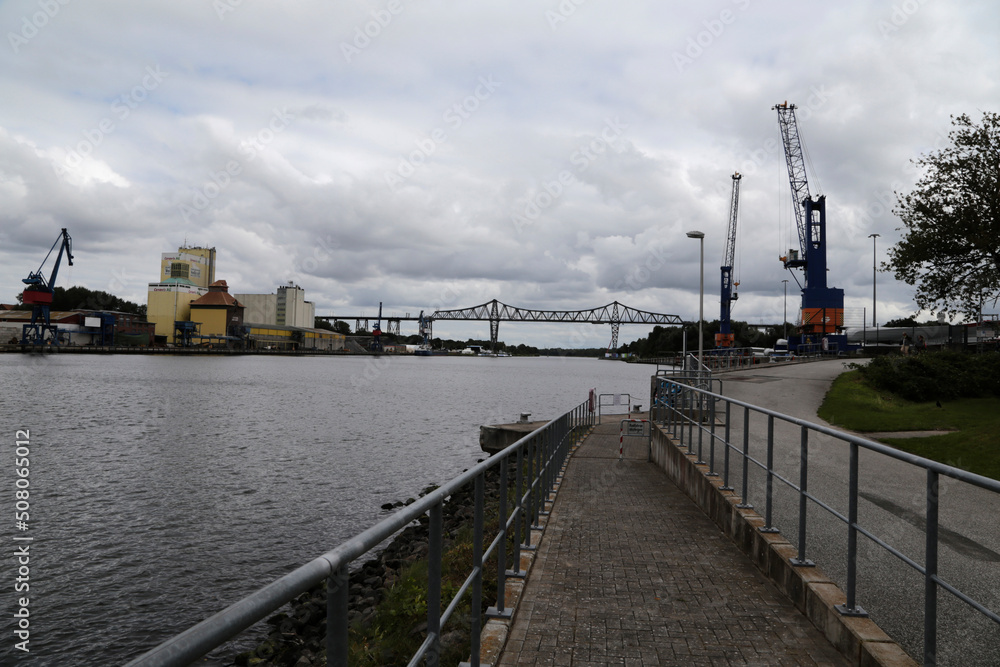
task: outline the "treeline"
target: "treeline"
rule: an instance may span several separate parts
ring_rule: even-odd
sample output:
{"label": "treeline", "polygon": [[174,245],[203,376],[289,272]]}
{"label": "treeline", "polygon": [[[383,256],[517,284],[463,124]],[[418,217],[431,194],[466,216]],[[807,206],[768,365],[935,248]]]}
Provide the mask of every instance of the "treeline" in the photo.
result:
{"label": "treeline", "polygon": [[[683,351],[685,334],[687,338],[687,351],[698,350],[698,327],[696,323],[683,326],[668,327],[656,326],[645,339],[640,339],[622,346],[619,351],[642,358],[650,358],[668,356]],[[745,322],[733,321],[730,329],[735,336],[734,347],[753,347],[772,348],[779,338],[785,337],[781,326],[769,326],[762,330],[759,326],[751,325]],[[719,332],[720,321],[703,322],[703,346],[706,350],[715,348],[715,334]],[[795,329],[789,324],[786,331],[791,332]]]}
{"label": "treeline", "polygon": [[[103,311],[114,311],[145,316],[147,307],[121,298],[101,290],[93,290],[80,286],[65,288],[57,286],[53,291],[53,301],[50,307],[52,311],[90,310]],[[17,298],[18,303],[16,310],[32,310],[31,306],[22,304],[22,295],[18,293]]]}

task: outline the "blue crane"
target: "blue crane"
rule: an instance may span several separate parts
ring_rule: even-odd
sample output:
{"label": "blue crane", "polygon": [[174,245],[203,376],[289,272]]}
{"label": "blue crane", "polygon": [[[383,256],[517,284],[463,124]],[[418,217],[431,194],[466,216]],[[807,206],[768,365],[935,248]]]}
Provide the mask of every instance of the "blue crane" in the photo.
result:
{"label": "blue crane", "polygon": [[731,314],[732,302],[738,300],[738,295],[735,290],[739,283],[733,281],[738,213],[739,187],[742,176],[737,172],[732,175],[732,188],[728,232],[725,251],[721,268],[721,298],[720,331],[715,337],[716,347],[732,347],[734,343],[734,335],[731,329]]}
{"label": "blue crane", "polygon": [[826,199],[824,194],[813,199],[809,191],[801,142],[795,116],[795,104],[789,105],[787,101],[772,108],[778,112],[779,127],[781,131],[799,238],[799,251],[792,249],[781,259],[787,270],[802,269],[804,274],[804,284],[792,273],[801,290],[801,312],[799,325],[800,335],[789,337],[789,350],[795,350],[800,344],[818,344],[824,338],[831,349],[839,348],[846,350],[847,342],[843,332],[844,290],[827,286],[826,225]]}
{"label": "blue crane", "polygon": [[[22,294],[22,304],[32,306],[32,322],[23,326],[21,344],[39,345],[44,343],[46,332],[50,332],[52,344],[58,345],[58,329],[50,323],[50,308],[53,301],[55,284],[64,251],[69,266],[73,266],[72,241],[65,227],[61,232],[40,265],[38,270],[29,274],[22,282],[27,285]],[[59,250],[50,276],[47,281],[42,272],[45,263],[58,244]]]}

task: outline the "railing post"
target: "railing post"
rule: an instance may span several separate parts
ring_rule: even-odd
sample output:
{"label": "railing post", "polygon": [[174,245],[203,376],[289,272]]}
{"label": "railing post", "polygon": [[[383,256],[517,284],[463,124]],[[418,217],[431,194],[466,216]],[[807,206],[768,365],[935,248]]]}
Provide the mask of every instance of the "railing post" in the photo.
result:
{"label": "railing post", "polygon": [[541,529],[540,521],[541,511],[544,506],[544,488],[543,483],[544,477],[543,460],[545,444],[550,433],[550,429],[546,429],[543,433],[541,438],[536,440],[536,447],[534,452],[535,466],[533,477],[531,482],[534,493],[532,528],[537,529]]}
{"label": "railing post", "polygon": [[516,455],[515,488],[514,526],[513,537],[513,556],[512,569],[507,572],[508,576],[522,578],[526,576],[526,572],[521,569],[522,528],[523,504],[523,447],[519,447]]}
{"label": "railing post", "polygon": [[938,546],[939,474],[935,471],[927,469],[927,491],[925,566],[924,642],[924,665],[936,665],[937,596],[937,586],[936,581],[938,566]]}
{"label": "railing post", "polygon": [[484,473],[480,473],[475,479],[474,491],[475,497],[473,559],[473,566],[477,571],[473,576],[470,610],[471,667],[480,667],[480,644],[481,626],[483,551],[484,509]]}
{"label": "railing post", "polygon": [[806,426],[801,426],[800,460],[799,509],[798,544],[798,556],[789,560],[791,564],[798,567],[813,567],[815,563],[806,558],[806,528],[808,464],[808,435],[809,431]]}
{"label": "railing post", "polygon": [[776,533],[780,532],[777,528],[772,525],[773,493],[773,479],[774,475],[773,466],[774,440],[774,419],[773,415],[768,415],[767,438],[767,455],[766,468],[767,466],[766,488],[765,526],[760,529],[761,533]]}
{"label": "railing post", "polygon": [[714,398],[709,398],[710,404],[709,414],[710,420],[710,432],[709,455],[709,471],[705,476],[712,477],[719,476],[715,469],[715,442],[716,438],[715,433],[715,417],[716,403]]}
{"label": "railing post", "polygon": [[834,606],[838,612],[845,616],[865,617],[869,614],[856,604],[857,545],[858,490],[859,484],[859,446],[851,441],[850,446],[848,527],[848,550],[846,604]]}
{"label": "railing post", "polygon": [[496,605],[487,610],[487,617],[504,618],[512,617],[512,610],[505,609],[505,592],[507,572],[506,567],[506,550],[508,538],[507,526],[508,516],[508,477],[509,457],[504,457],[499,464],[499,485],[498,502],[499,506],[498,513],[499,518],[498,533],[502,538],[497,541],[497,576]]}
{"label": "railing post", "polygon": [[686,398],[686,402],[688,407],[686,416],[688,429],[687,448],[687,455],[693,455],[693,426],[694,422],[693,417],[694,407],[693,390],[685,390]]}
{"label": "railing post", "polygon": [[737,504],[737,508],[744,509],[753,509],[753,505],[749,503],[748,496],[748,476],[749,454],[749,408],[744,406],[743,435],[743,455],[742,478],[742,488],[741,503]]}
{"label": "railing post", "polygon": [[731,405],[730,401],[726,400],[725,407],[725,418],[726,422],[724,432],[724,474],[723,485],[720,490],[732,492],[733,488],[730,484],[730,450],[731,446],[730,442],[731,434]]}
{"label": "railing post", "polygon": [[426,655],[426,667],[438,667],[440,659],[440,630],[442,567],[443,531],[442,503],[438,502],[429,511],[428,540],[428,583],[427,606],[427,633],[428,637],[434,636]]}
{"label": "railing post", "polygon": [[349,575],[347,565],[343,564],[327,578],[327,633],[326,642],[328,667],[348,667],[348,609]]}
{"label": "railing post", "polygon": [[703,455],[703,442],[704,428],[703,424],[704,410],[704,405],[705,399],[704,395],[699,392],[698,395],[698,451],[696,464],[704,464]]}

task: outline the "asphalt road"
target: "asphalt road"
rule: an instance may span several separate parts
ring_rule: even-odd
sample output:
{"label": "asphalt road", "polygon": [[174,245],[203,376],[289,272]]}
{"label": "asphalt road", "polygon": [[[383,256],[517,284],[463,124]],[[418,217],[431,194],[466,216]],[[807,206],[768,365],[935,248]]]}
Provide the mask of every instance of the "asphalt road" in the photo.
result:
{"label": "asphalt road", "polygon": [[[940,478],[939,574],[943,579],[994,612],[1000,614],[1000,496],[956,480]],[[921,566],[925,562],[926,470],[875,452],[861,450],[859,458],[859,524]],[[864,536],[859,536],[857,603],[918,661],[923,657],[924,576]],[[846,369],[843,361],[828,361],[794,365],[768,364],[757,369],[721,375],[724,396],[834,428],[815,415],[832,380]],[[938,665],[1000,665],[1000,626],[945,591],[938,590]],[[849,444],[831,436],[809,433],[808,491],[846,517],[848,504]],[[847,590],[847,526],[816,503],[808,503],[806,554]],[[797,483],[799,479],[801,427],[775,420],[774,460],[777,473]],[[771,523],[798,546],[798,494],[776,481]],[[766,462],[767,422],[764,416],[750,412],[750,456]],[[751,465],[747,496],[758,512],[764,516],[766,475]],[[732,408],[730,442],[742,451],[743,409]],[[741,462],[732,454],[730,485],[741,491]],[[723,472],[722,447],[718,444],[715,459],[716,471]],[[703,457],[707,462],[709,438],[703,438]],[[722,437],[725,431],[717,426],[717,436]]]}

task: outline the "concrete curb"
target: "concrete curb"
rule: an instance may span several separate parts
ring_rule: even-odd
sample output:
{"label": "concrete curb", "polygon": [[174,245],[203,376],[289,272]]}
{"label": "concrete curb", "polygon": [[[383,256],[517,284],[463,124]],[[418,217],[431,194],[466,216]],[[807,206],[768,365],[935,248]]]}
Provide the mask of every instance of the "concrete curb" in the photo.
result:
{"label": "concrete curb", "polygon": [[742,500],[732,492],[721,490],[722,480],[717,477],[707,477],[708,465],[698,463],[676,444],[675,440],[657,426],[653,434],[652,452],[653,460],[681,490],[685,492],[793,603],[852,664],[861,666],[910,667],[918,664],[870,618],[856,618],[841,616],[833,606],[846,602],[845,593],[819,567],[794,567],[788,560],[796,555],[796,549],[779,533],[761,533],[764,519],[751,509],[742,509],[735,506]]}

